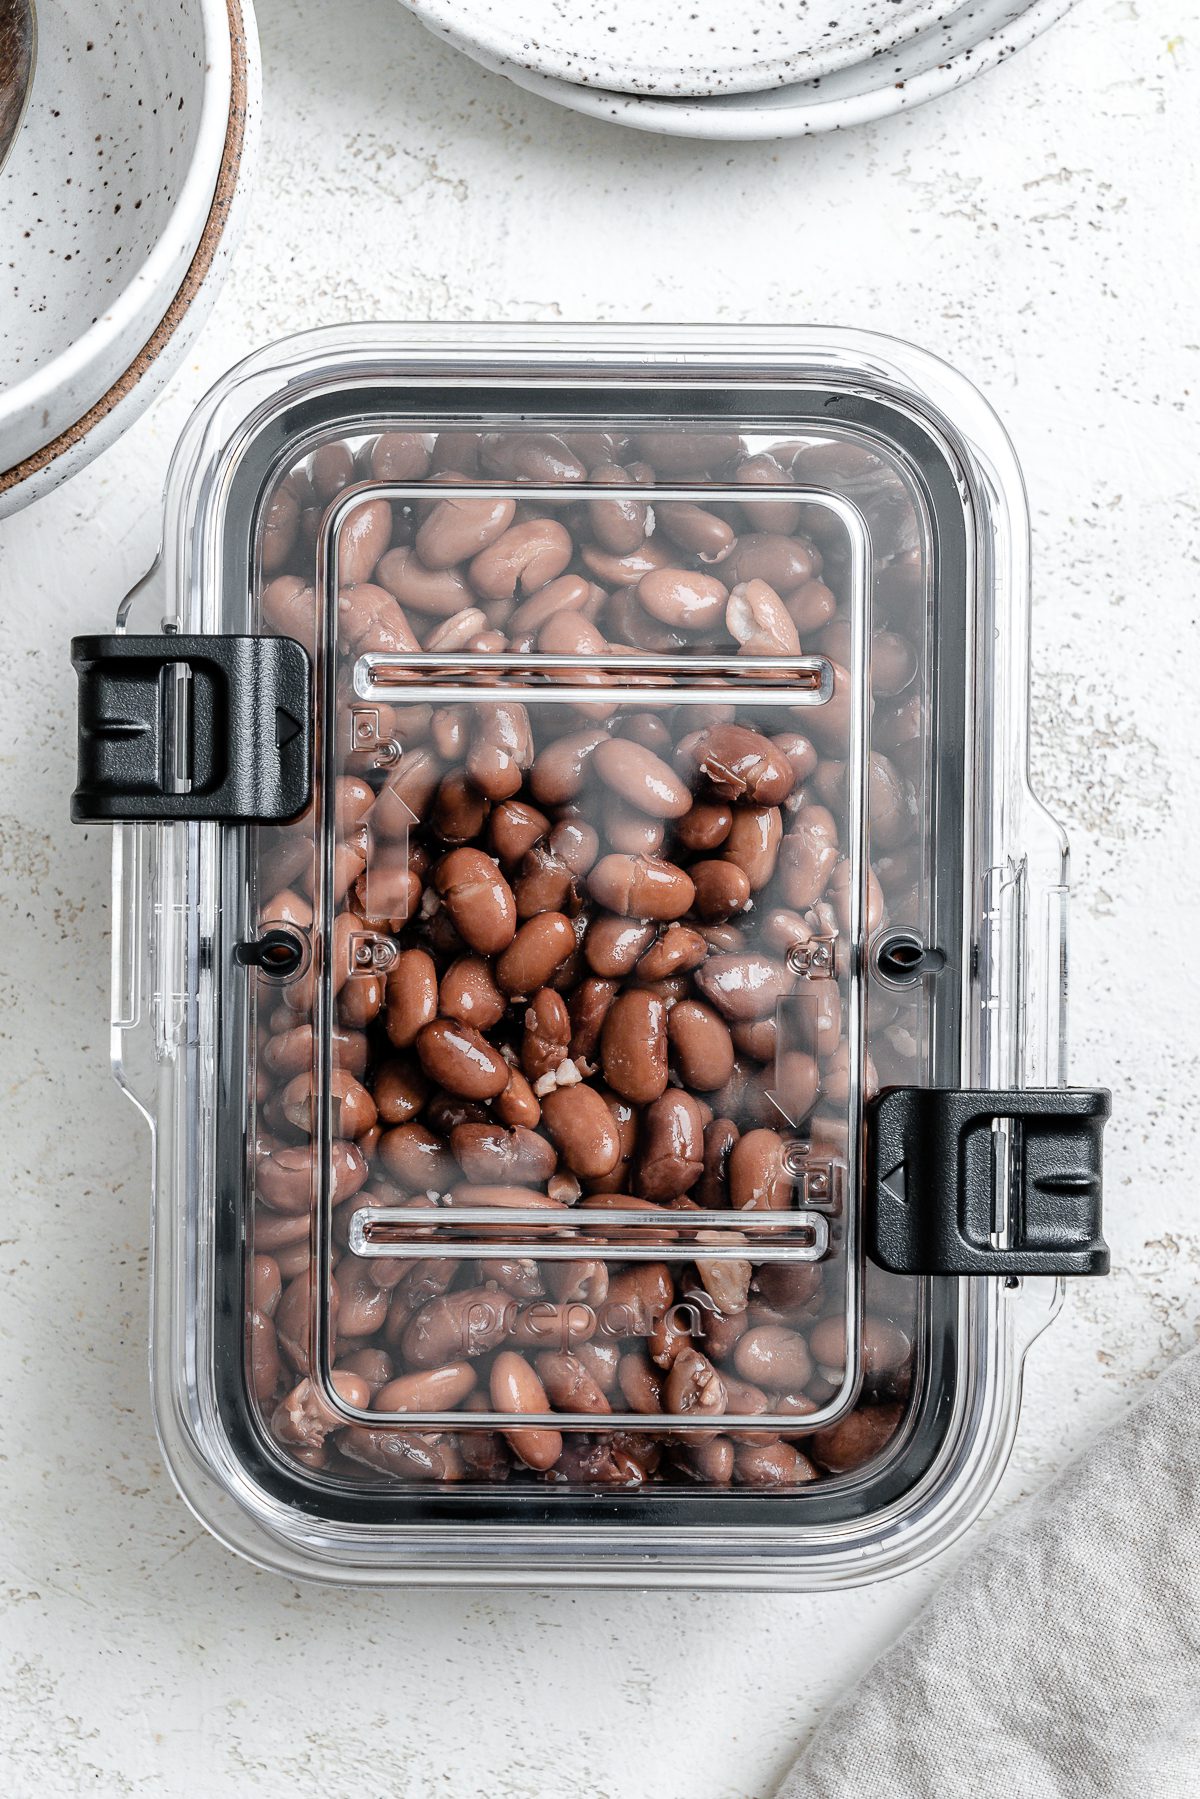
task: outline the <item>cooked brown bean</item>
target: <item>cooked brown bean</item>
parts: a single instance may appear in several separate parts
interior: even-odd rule
[[[813,1374],[813,1360],[803,1336],[780,1326],[762,1325],[747,1331],[739,1340],[734,1353],[734,1365],[743,1377],[768,1389],[786,1392],[801,1392]]]
[[[506,1086],[494,1103],[496,1116],[509,1127],[524,1126],[530,1129],[536,1128],[540,1120],[541,1112],[540,1104],[527,1078],[519,1069],[511,1068]]]
[[[789,1206],[793,1179],[783,1163],[784,1145],[777,1129],[764,1127],[747,1131],[733,1146],[729,1161],[730,1204],[736,1210],[781,1210]]]
[[[804,539],[767,531],[746,533],[740,536],[722,566],[723,575],[730,585],[761,580],[785,598],[811,580],[819,571],[819,560],[811,543]]]
[[[422,1369],[393,1379],[379,1389],[370,1402],[372,1409],[381,1412],[441,1412],[457,1407],[475,1386],[476,1372],[468,1361],[456,1361],[441,1366]]]
[[[783,838],[782,816],[779,808],[743,804],[735,808],[730,830],[722,846],[722,856],[737,865],[745,874],[752,892],[757,892],[769,884],[774,875]]]
[[[754,1265],[748,1260],[725,1257],[709,1260],[697,1256],[696,1269],[705,1290],[716,1307],[718,1316],[726,1318],[746,1311]],[[695,1244],[727,1246],[746,1240],[741,1235],[723,1230],[700,1230],[695,1233]],[[707,1337],[711,1346],[715,1333]]]
[[[543,1081],[567,1061],[571,1030],[570,1016],[562,997],[550,988],[542,988],[535,993],[523,1016],[523,1034],[521,1046],[521,1064],[524,1074],[534,1085],[534,1091],[540,1097],[544,1097]]]
[[[655,857],[662,848],[665,838],[665,823],[634,808],[616,794],[610,793],[605,798],[603,809],[603,834],[610,848],[618,851]]]
[[[881,1454],[898,1429],[904,1408],[899,1405],[861,1405],[832,1426],[806,1436],[805,1442],[815,1462],[831,1474],[849,1473],[861,1467]]]
[[[471,585],[487,600],[513,600],[518,588],[525,597],[534,594],[563,573],[571,559],[573,548],[571,537],[562,524],[553,519],[541,517],[514,523],[473,558],[468,573]]]
[[[572,1031],[569,1048],[572,1060],[592,1062],[597,1050],[604,1020],[618,989],[616,981],[592,977],[584,980],[574,991],[569,1002],[569,1011]]]
[[[675,864],[657,858],[615,853],[601,858],[588,875],[588,887],[594,898],[609,910],[624,916],[664,921],[677,919],[689,910],[696,891],[689,876]]]
[[[646,611],[663,623],[689,630],[711,629],[725,616],[729,588],[715,577],[679,568],[661,567],[642,576],[637,585],[637,598]]]
[[[660,476],[686,479],[715,473],[725,468],[737,458],[741,449],[741,440],[735,433],[712,430],[686,430],[676,426],[641,431],[635,438],[637,452]]]
[[[801,644],[796,625],[780,597],[766,581],[756,579],[736,585],[731,591],[725,613],[726,630],[738,642],[740,655],[756,657],[797,656],[801,653]]]
[[[471,1099],[495,1098],[507,1085],[510,1071],[502,1056],[473,1027],[447,1019],[439,1019],[421,1029],[416,1040],[416,1049],[423,1068],[429,1077],[452,1093]]]
[[[431,569],[425,565],[413,547],[405,545],[388,550],[381,558],[375,570],[376,581],[409,611],[436,618],[450,618],[471,607],[474,596],[469,586],[452,568]]]
[[[558,912],[546,912],[529,919],[519,927],[512,941],[495,963],[495,980],[500,989],[509,996],[526,995],[547,984],[576,948],[575,934],[569,918]]]
[[[541,485],[555,485],[586,481],[587,468],[562,437],[547,431],[515,431],[508,429],[482,435],[479,443],[480,463],[485,472],[515,481],[535,482]]]
[[[365,501],[347,513],[339,528],[336,549],[338,584],[350,587],[369,580],[387,549],[392,537],[392,514],[390,504],[384,499]]]
[[[534,845],[549,834],[551,827],[549,818],[538,809],[520,800],[508,799],[493,807],[488,822],[489,846],[502,865],[510,868],[518,864]]]
[[[378,1156],[389,1176],[403,1188],[411,1192],[440,1191],[449,1186],[454,1178],[454,1162],[441,1139],[417,1123],[411,1121],[384,1131],[379,1141]]]
[[[557,806],[573,798],[582,787],[589,760],[599,744],[608,741],[608,733],[601,728],[590,728],[564,737],[555,737],[536,756],[530,772],[530,786],[534,799],[542,806]]]
[[[429,1085],[420,1068],[411,1058],[393,1057],[382,1064],[374,1079],[373,1092],[380,1121],[385,1124],[400,1124],[416,1117],[425,1104],[429,1093]]]
[[[589,925],[584,942],[584,954],[589,967],[598,975],[608,978],[623,976],[631,971],[654,936],[654,924],[613,916],[599,916]]]
[[[587,511],[591,534],[601,549],[617,555],[625,554],[636,549],[646,537],[647,508],[644,502],[631,498],[588,500]],[[632,471],[612,462],[601,462],[591,469],[588,479],[594,485],[630,485],[633,480]]]
[[[728,1028],[720,1014],[700,1001],[682,1000],[672,1007],[668,1019],[668,1032],[671,1054],[678,1074],[686,1087],[706,1093],[716,1091],[727,1083],[733,1071],[734,1049]]]
[[[516,905],[512,890],[490,857],[475,848],[459,848],[444,857],[434,868],[433,880],[459,933],[471,948],[483,954],[493,954],[506,948],[513,941],[517,920]]]
[[[621,1356],[618,1368],[618,1380],[623,1397],[630,1410],[642,1414],[658,1414],[664,1410],[664,1373],[655,1366],[644,1352],[631,1352]]]
[[[594,1375],[577,1356],[568,1352],[545,1350],[536,1356],[536,1367],[552,1405],[560,1411],[584,1413],[609,1413],[612,1409]]]
[[[732,723],[719,723],[683,741],[677,752],[677,763],[685,773],[693,770],[710,784],[720,798],[733,801],[746,800],[763,805],[777,805],[788,797],[795,783],[794,771],[786,757],[768,738],[743,726]]]
[[[704,960],[708,953],[708,944],[698,932],[683,925],[671,924],[661,938],[657,938],[644,953],[636,965],[637,979],[643,983],[661,980],[677,974],[690,972]]]
[[[495,983],[491,963],[482,956],[459,957],[446,971],[439,984],[436,1010],[446,1017],[471,1026],[485,1033],[498,1024],[504,1015],[507,1001]]]
[[[699,1414],[709,1416],[720,1416],[727,1408],[727,1392],[724,1380],[706,1356],[694,1349],[684,1349],[675,1358],[667,1374],[664,1386],[664,1398],[667,1411],[681,1415]]]
[[[718,564],[726,557],[736,541],[733,528],[715,512],[688,502],[671,502],[657,501],[655,507],[656,527],[664,532],[674,543],[706,564]]]
[[[676,825],[676,834],[684,848],[698,852],[710,851],[722,845],[729,836],[733,819],[732,808],[725,803],[695,800],[689,811]]]
[[[783,1441],[763,1442],[759,1440],[753,1443],[739,1444],[735,1452],[734,1465],[734,1479],[737,1484],[755,1487],[792,1486],[808,1483],[818,1478],[817,1471],[807,1457],[792,1445]]]
[[[839,858],[837,823],[832,814],[824,806],[808,805],[802,807],[793,820],[781,846],[780,867],[783,896],[788,906],[799,909],[811,907],[821,898]]]
[[[660,998],[642,989],[633,989],[620,993],[607,1013],[601,1036],[601,1051],[605,1080],[616,1092],[634,1103],[647,1104],[660,1096],[667,1084],[667,1055],[666,1008]]]
[[[418,1031],[437,1015],[438,987],[436,965],[427,952],[415,949],[401,952],[388,974],[385,985],[386,1030],[390,1042],[399,1049],[412,1045]]]
[[[550,849],[553,856],[576,876],[584,876],[594,863],[599,850],[599,836],[595,828],[583,817],[571,815],[564,806],[549,836]]]
[[[415,549],[426,568],[432,570],[448,569],[483,550],[506,532],[516,510],[515,500],[485,496],[477,498],[445,498],[436,502],[417,532]]]
[[[582,1179],[595,1180],[610,1175],[620,1158],[620,1140],[611,1112],[598,1092],[586,1083],[557,1088],[543,1097],[542,1108],[544,1125],[567,1167]]]
[[[534,745],[528,714],[523,705],[509,702],[480,705],[475,714],[472,741],[466,764],[466,775],[478,790],[493,801],[509,799],[520,790],[524,773],[533,761]]]
[[[460,1290],[431,1298],[422,1305],[403,1331],[402,1352],[406,1362],[417,1369],[442,1366],[456,1360],[486,1354],[500,1343],[507,1334],[509,1313],[512,1303],[508,1296],[492,1289],[480,1287]]]
[[[509,1349],[497,1355],[490,1372],[490,1389],[493,1406],[497,1412],[538,1415],[550,1412],[549,1401],[541,1378],[526,1359]],[[563,1444],[561,1433],[551,1429],[515,1428],[504,1432],[511,1449],[530,1467],[541,1471],[550,1468],[561,1457]]]
[[[698,1102],[688,1093],[677,1089],[667,1091],[647,1106],[641,1122],[641,1150],[638,1173],[638,1190],[647,1200],[660,1201],[676,1198],[694,1186],[702,1171],[703,1153],[703,1122]]]
[[[679,818],[690,810],[692,802],[688,789],[671,767],[646,747],[628,738],[612,737],[600,743],[595,750],[592,766],[605,783],[638,810],[655,818]]]
[[[693,863],[689,871],[695,890],[693,905],[698,916],[707,923],[721,922],[748,908],[751,896],[751,883],[745,871],[734,862],[722,860],[706,860]]]
[[[695,984],[704,997],[729,1021],[760,1018],[774,1011],[776,1003],[790,987],[791,979],[784,964],[757,953],[711,955],[694,975]]]

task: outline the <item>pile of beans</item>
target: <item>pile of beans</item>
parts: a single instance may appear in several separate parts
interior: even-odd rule
[[[657,1480],[779,1488],[861,1468],[895,1435],[912,1379],[914,1284],[868,1269],[859,1402],[831,1427],[806,1426],[844,1377],[846,1270],[836,1206],[826,1262],[773,1262],[761,1232],[736,1233],[731,1214],[796,1206],[789,1141],[844,1157],[848,1071],[839,980],[804,978],[795,952],[848,931],[852,868],[843,848],[849,720],[847,551],[833,514],[785,494],[723,502],[654,499],[654,485],[710,482],[747,488],[860,481],[875,536],[868,930],[916,919],[921,879],[921,712],[915,632],[923,580],[910,512],[886,477],[837,444],[750,447],[726,432],[395,434],[322,446],[275,489],[259,533],[263,623],[311,646],[315,638],[314,546],[329,503],[358,483],[481,485],[479,497],[366,498],[343,517],[337,548],[340,691],[334,922],[333,1385],[364,1412],[461,1412],[462,1430],[344,1423],[310,1381],[314,1096],[312,971],[259,989],[258,1152],[250,1277],[249,1380],[275,1439],[301,1464],[361,1478],[447,1481],[552,1480],[630,1488]],[[357,657],[420,650],[453,654],[510,651],[593,657],[695,651],[728,656],[731,672],[699,700],[639,709],[637,675],[549,669],[547,680],[588,689],[586,700],[522,699],[524,672],[457,705],[422,705],[418,688],[365,708],[350,688]],[[580,1251],[574,1260],[352,1254],[349,1220],[366,1209],[437,1207],[532,1208]],[[313,816],[262,836],[261,919],[313,926]],[[737,658],[803,653],[830,659],[835,688],[824,705],[738,703]],[[923,1047],[919,999],[871,988],[866,1088],[915,1076]],[[635,1238],[665,1249],[662,1261],[616,1261],[593,1252]],[[778,1002],[800,992],[801,1036],[780,1044]],[[494,489],[522,482],[564,488],[562,501],[525,501]],[[720,1231],[686,1226],[695,1210],[730,1212]],[[465,1427],[479,1411],[514,1415],[512,1428]],[[384,968],[354,961],[362,940],[385,945]],[[704,1246],[745,1242],[746,1258],[705,1258]],[[556,1428],[555,1413],[594,1416],[595,1429]],[[605,1225],[614,1209],[645,1213],[644,1227]],[[744,1423],[762,1413],[796,1419],[794,1430]],[[572,499],[581,483],[623,493]],[[788,1128],[771,1095],[778,1087],[797,1130]],[[621,1412],[646,1422],[604,1427]]]

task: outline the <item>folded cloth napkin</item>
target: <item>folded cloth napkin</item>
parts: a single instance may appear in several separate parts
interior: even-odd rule
[[[833,1708],[778,1790],[776,1799],[1051,1799],[1195,1799],[1200,1793],[1200,1350],[1189,1353],[1155,1382],[1148,1396],[1038,1494],[990,1532],[895,1644]]]

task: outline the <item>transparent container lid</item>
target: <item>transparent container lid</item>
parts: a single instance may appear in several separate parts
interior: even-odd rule
[[[872,1231],[881,1178],[904,1209],[903,1168],[877,1169],[870,1122],[880,1093],[1050,1085],[1062,1079],[1064,846],[1024,784],[1026,554],[1020,488],[1006,440],[974,394],[931,360],[874,339],[761,334],[438,333],[327,333],[258,357],[211,396],[180,446],[168,499],[168,620],[177,630],[292,639],[312,668],[305,729],[252,686],[275,744],[309,756],[305,808],[290,820],[118,827],[118,1061],[160,1134],[159,1420],[177,1478],[225,1537],[276,1566],[352,1579],[558,1579],[820,1585],[904,1563],[959,1527],[999,1472],[1016,1417],[1016,1343],[1044,1320],[1049,1299],[887,1258]],[[188,744],[223,737],[225,774],[259,766],[247,730],[184,682],[166,690],[179,790],[189,789]],[[986,1125],[997,1206],[980,1253],[1001,1252],[1021,1121]],[[152,953],[135,954],[130,919],[150,916]]]

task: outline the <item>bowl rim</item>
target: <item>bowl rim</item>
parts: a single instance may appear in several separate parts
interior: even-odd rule
[[[454,45],[462,54],[525,91],[588,118],[650,134],[713,142],[778,141],[849,129],[874,122],[933,100],[1006,61],[1070,12],[1078,0],[1023,0],[1019,11],[1004,14],[1004,0],[955,0],[947,21],[981,19],[979,34],[904,77],[830,99],[820,95],[821,82],[788,84],[749,94],[728,94],[689,99],[624,93],[567,82],[489,55],[464,41]],[[923,42],[918,36],[903,48],[906,55]]]
[[[600,49],[589,57],[567,50],[555,34],[520,41],[520,26],[514,29],[504,7],[472,8],[460,0],[399,0],[428,28],[464,52],[475,44],[493,56],[547,78],[639,99],[682,102],[744,96],[747,100],[780,87],[818,81],[842,69],[897,52],[910,39],[936,25],[947,0],[907,0],[907,11],[889,24],[882,19],[876,30],[865,20],[831,41],[824,50],[782,49],[759,61],[745,51],[738,62],[705,66],[697,45],[689,54],[688,66],[680,74],[687,85],[671,87],[666,68],[632,61],[621,72],[615,60],[607,64]],[[580,71],[587,60],[597,63],[596,73],[584,76]],[[718,85],[692,85],[718,75]],[[841,20],[831,23],[831,29],[843,31]]]
[[[244,131],[247,49],[241,0],[199,0],[205,75],[196,143],[187,174],[171,208],[164,231],[111,304],[87,331],[6,393],[14,413],[48,401],[66,383],[79,378],[136,314],[147,288],[160,287],[193,233],[186,221],[204,219],[182,279],[167,306],[133,359],[77,420],[0,473],[0,494],[49,464],[88,433],[140,379],[171,337],[212,261],[223,217],[239,162]]]

